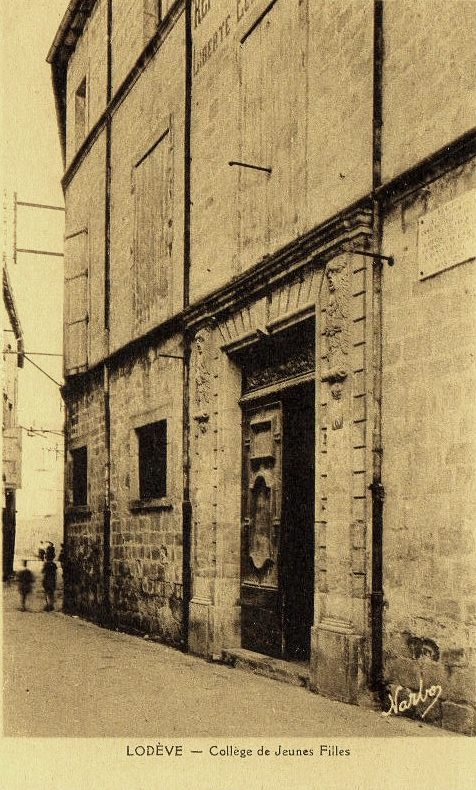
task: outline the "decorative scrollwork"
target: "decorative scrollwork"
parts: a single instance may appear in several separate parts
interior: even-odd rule
[[[206,352],[210,333],[208,329],[202,327],[195,337],[194,351],[195,363],[194,367],[195,371],[194,392],[195,409],[193,418],[197,423],[202,433],[206,432],[207,426],[210,416],[211,380],[211,375],[206,357]]]
[[[321,375],[321,381],[329,383],[331,398],[330,418],[331,428],[335,430],[343,427],[343,409],[342,404],[343,384],[348,374],[349,332],[349,279],[347,263],[345,259],[340,258],[329,262],[326,268],[326,274],[329,291],[329,297],[326,312],[326,323],[324,334],[327,339],[327,349],[328,369]]]

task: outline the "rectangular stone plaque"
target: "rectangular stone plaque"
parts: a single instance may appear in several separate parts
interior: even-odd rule
[[[419,279],[422,280],[472,258],[476,257],[476,190],[472,190],[421,217],[418,224],[418,265]]]

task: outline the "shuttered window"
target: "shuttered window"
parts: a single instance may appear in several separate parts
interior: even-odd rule
[[[86,228],[65,237],[65,318],[64,322],[65,332],[64,342],[65,368],[66,374],[70,374],[86,367],[88,362],[88,305],[89,301],[88,292],[88,234]]]
[[[240,51],[241,105],[241,160],[246,163],[272,169],[271,173],[240,167],[239,177],[240,237],[242,251],[249,251],[250,259],[266,252],[269,243],[280,239],[280,233],[296,222],[296,192],[298,181],[296,174],[298,146],[302,146],[300,116],[306,112],[299,104],[302,88],[299,37],[299,4],[293,0],[274,0],[241,40]]]
[[[173,236],[172,213],[173,179],[173,156],[171,131],[167,129],[136,164],[133,170],[134,214],[134,304],[135,330],[141,330],[160,321],[167,317],[169,293],[171,293],[171,261]]]
[[[271,149],[270,138],[272,131],[270,127],[271,115],[269,108],[269,78],[264,67],[265,50],[263,50],[263,26],[269,26],[269,19],[265,18],[243,39],[241,47],[241,159],[245,163],[262,167],[271,167]],[[268,206],[269,176],[263,172],[244,168],[239,170],[239,182],[241,226],[240,231],[242,248],[246,249],[257,241],[265,242],[269,241],[269,211]]]

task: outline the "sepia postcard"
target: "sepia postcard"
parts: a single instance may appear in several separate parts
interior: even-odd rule
[[[3,313],[2,534],[2,721],[0,790],[341,790],[407,789],[464,790],[475,785],[476,687],[475,360],[476,158],[475,96],[476,0],[24,0],[1,0],[1,152]]]

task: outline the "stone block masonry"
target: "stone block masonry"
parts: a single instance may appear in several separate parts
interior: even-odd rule
[[[107,487],[106,478],[105,392],[101,373],[97,374],[70,396],[67,422],[69,455],[68,468],[68,497],[66,539],[69,573],[65,579],[65,608],[95,620],[105,620],[129,630],[150,634],[168,643],[180,645],[182,641],[183,594],[182,573],[182,469],[181,464],[182,404],[177,382],[181,380],[181,360],[161,356],[159,347],[150,347],[111,371],[109,400],[111,453],[110,492],[110,543],[107,553],[110,557],[110,600],[106,601],[105,572],[104,519]],[[137,428],[165,420],[167,425],[166,470],[166,496],[156,500],[140,500]],[[78,507],[72,504],[72,452],[79,447],[87,447],[87,505]],[[173,338],[161,351],[180,356],[178,340]]]
[[[384,4],[383,20],[385,39],[385,55],[383,65],[383,177],[387,180],[415,164],[461,135],[474,125],[474,62],[473,53],[476,46],[474,19],[474,3],[470,0],[411,0],[393,0]]]
[[[452,266],[422,280],[420,274],[421,239],[418,234],[422,219],[444,217],[466,205],[469,196],[476,194],[476,161],[472,159],[456,171],[449,171],[430,184],[388,207],[384,225],[383,247],[394,255],[398,264],[386,274],[384,284],[383,369],[383,478],[386,494],[384,510],[384,671],[386,681],[417,691],[421,678],[424,689],[439,683],[442,696],[431,712],[435,724],[472,735],[476,724],[476,628],[474,615],[476,567],[474,433],[476,418],[473,397],[475,369],[474,361],[475,297],[474,260],[447,261]],[[434,229],[451,240],[452,227]],[[439,256],[446,254],[440,244]]]
[[[104,400],[101,375],[97,374],[69,393],[66,424],[67,455],[65,485],[66,508],[65,513],[65,550],[67,561],[64,574],[65,609],[95,620],[101,620],[104,616],[103,558],[104,554],[104,493],[105,443]],[[77,507],[73,505],[73,451],[81,447],[87,447],[87,504]]]
[[[111,449],[111,605],[115,622],[120,626],[156,637],[167,643],[180,645],[182,641],[183,592],[182,575],[183,556],[182,537],[182,461],[180,452],[182,437],[182,406],[181,391],[182,361],[159,356],[161,352],[180,355],[179,339],[171,339],[165,347],[151,346],[112,371],[110,382]],[[156,500],[141,500],[139,486],[139,453],[137,429],[165,419],[167,426],[166,473],[166,495]]]

